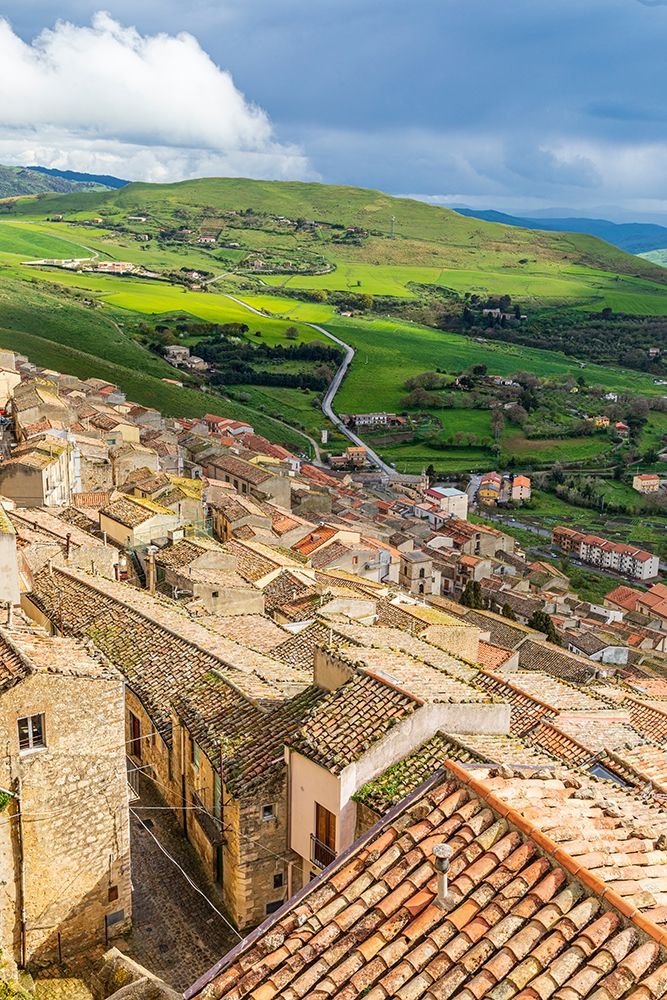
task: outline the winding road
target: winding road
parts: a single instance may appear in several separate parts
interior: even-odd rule
[[[333,408],[333,401],[355,355],[354,349],[347,343],[318,324],[312,323],[303,323],[344,349],[344,357],[322,400],[321,407],[323,413],[334,425],[341,432],[355,445],[365,448],[369,461],[390,479],[397,478],[396,470],[390,466],[354,432],[345,425],[335,412]],[[228,298],[252,313],[264,318],[272,318],[270,315],[252,306],[241,299],[228,293],[222,293]]]

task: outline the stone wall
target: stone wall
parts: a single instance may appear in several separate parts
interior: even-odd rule
[[[129,826],[123,723],[123,688],[121,679],[36,672],[2,695],[0,702],[0,730],[3,734],[3,760],[0,772],[0,786],[14,790],[19,798],[6,807],[0,826],[0,863],[7,876],[0,898],[0,932],[7,936],[0,945],[20,963],[24,952],[27,965],[37,966],[77,954],[128,928],[131,916]],[[44,713],[47,748],[19,753],[17,719]],[[20,927],[21,873],[24,885],[25,927]]]

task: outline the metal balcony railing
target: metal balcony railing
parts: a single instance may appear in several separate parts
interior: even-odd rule
[[[336,855],[335,851],[330,847],[318,839],[315,835],[311,834],[311,848],[310,857],[311,863],[320,868],[325,868],[335,859]]]

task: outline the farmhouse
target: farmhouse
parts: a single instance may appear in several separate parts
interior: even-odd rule
[[[636,491],[645,495],[658,493],[660,486],[660,478],[658,474],[654,473],[645,473],[634,475],[632,483],[632,488]]]

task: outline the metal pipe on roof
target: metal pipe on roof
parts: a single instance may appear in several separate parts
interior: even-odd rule
[[[437,873],[437,894],[436,905],[443,910],[448,910],[447,900],[448,892],[448,872],[450,865],[450,860],[454,850],[446,843],[434,845],[433,852],[435,860],[434,866]]]

